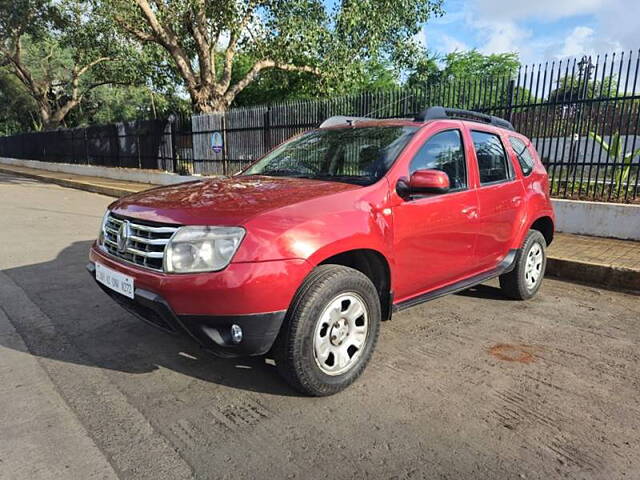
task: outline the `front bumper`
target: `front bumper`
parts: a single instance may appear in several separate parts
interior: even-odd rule
[[[285,316],[286,310],[265,313],[238,315],[176,315],[170,306],[160,295],[141,288],[135,288],[135,298],[131,299],[112,290],[97,282],[101,289],[111,297],[125,309],[140,319],[166,332],[174,334],[186,334],[196,340],[202,347],[219,356],[230,357],[249,355],[260,355],[266,353],[271,347],[277,336]],[[240,326],[243,333],[242,341],[237,344],[232,341],[230,333],[233,324]],[[91,262],[85,267],[95,280],[95,264]]]

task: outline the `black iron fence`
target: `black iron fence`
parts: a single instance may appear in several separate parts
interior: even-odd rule
[[[58,162],[159,169],[185,174],[224,175],[238,171],[292,135],[314,127],[331,115],[368,116],[374,118],[411,117],[432,104],[476,110],[509,119],[517,130],[531,138],[550,174],[553,195],[557,197],[610,201],[635,202],[639,201],[640,113],[640,52],[625,53],[563,60],[523,67],[512,77],[443,80],[415,88],[401,88],[389,91],[377,91],[326,99],[291,101],[273,105],[234,109],[222,114],[201,115],[185,118],[136,122],[25,134],[0,138],[0,156]]]

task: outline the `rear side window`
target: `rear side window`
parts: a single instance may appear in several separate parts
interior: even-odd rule
[[[509,141],[515,153],[524,175],[527,176],[532,172],[534,164],[534,160],[532,155],[526,144],[518,138],[514,137],[509,137]]]
[[[447,130],[436,134],[429,138],[423,145],[411,161],[409,175],[417,170],[430,169],[434,169],[444,171],[449,176],[450,184],[450,190],[458,190],[466,188],[467,184],[466,175],[466,166],[464,152],[461,135],[458,130]]]
[[[478,131],[472,131],[471,133],[477,157],[481,184],[489,184],[509,180],[510,174],[506,153],[501,141],[497,135],[491,133]]]

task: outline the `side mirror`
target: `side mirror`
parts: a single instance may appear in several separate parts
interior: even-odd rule
[[[408,182],[404,181],[405,184],[403,189],[405,193],[410,195],[414,194],[433,193],[437,194],[446,193],[450,188],[450,181],[448,176],[444,171],[429,169],[417,170],[411,176]]]

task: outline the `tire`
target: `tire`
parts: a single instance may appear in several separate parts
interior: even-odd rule
[[[504,274],[499,277],[500,286],[503,292],[507,297],[518,300],[527,300],[535,296],[542,283],[546,267],[546,242],[544,237],[538,230],[530,230],[527,235],[520,251],[517,256],[515,268],[511,272]]]
[[[296,390],[311,396],[325,396],[335,394],[350,385],[361,375],[370,359],[379,335],[381,311],[378,293],[369,278],[357,270],[339,265],[321,265],[313,270],[300,287],[293,300],[273,349],[277,368],[282,377]],[[360,316],[359,307],[363,310]]]

